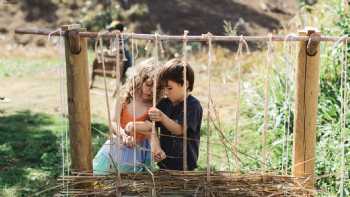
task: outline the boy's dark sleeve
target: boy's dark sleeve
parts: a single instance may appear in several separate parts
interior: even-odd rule
[[[188,136],[190,137],[199,133],[202,119],[202,108],[200,104],[196,102],[194,103],[189,103],[187,109],[187,124]],[[183,125],[183,115],[181,115],[177,121],[179,124]]]

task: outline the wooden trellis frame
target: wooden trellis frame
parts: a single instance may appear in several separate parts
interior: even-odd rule
[[[291,36],[244,36],[245,41],[267,41],[270,39],[273,41],[299,41],[298,64],[296,70],[296,91],[295,98],[296,102],[295,109],[293,152],[293,158],[292,175],[298,177],[308,177],[306,184],[309,189],[314,188],[315,158],[316,133],[317,108],[319,89],[319,78],[320,48],[319,43],[322,41],[338,41],[340,37],[323,36],[318,32],[311,28],[299,32],[299,35]],[[89,78],[88,71],[86,38],[95,38],[99,34],[95,32],[87,32],[79,26],[73,25],[68,25],[61,28],[65,39],[65,48],[67,72],[67,83],[70,139],[72,168],[77,171],[92,171],[91,132],[89,89]],[[155,40],[183,40],[184,36],[177,36],[125,33],[123,35],[134,39]],[[187,41],[207,41],[208,35],[212,41],[238,41],[243,38],[240,36],[214,36],[208,34],[200,36],[186,36]],[[51,32],[48,30],[23,30],[16,30],[16,33],[23,34],[30,34],[47,35]],[[117,32],[112,32],[101,35],[103,37],[115,38]],[[61,35],[58,31],[50,35]]]

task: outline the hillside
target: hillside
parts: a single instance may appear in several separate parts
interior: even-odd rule
[[[100,1],[92,0],[88,1],[76,0],[72,1],[62,0],[10,0],[0,2],[0,42],[7,43],[14,41],[18,44],[27,44],[32,43],[38,46],[44,46],[46,42],[46,38],[29,36],[17,36],[13,34],[13,30],[17,28],[49,28],[54,29],[63,24],[72,23],[81,23],[90,30],[97,30],[106,26],[112,18],[117,18],[128,24],[128,31],[147,33],[156,31],[171,34],[182,34],[185,29],[190,31],[190,34],[200,34],[210,32],[214,34],[225,35],[224,22],[225,21],[231,24],[236,34],[252,35],[263,34],[275,31],[285,26],[288,22],[295,14],[299,3],[295,0],[252,0],[248,1],[232,0],[222,0],[218,1],[204,0],[191,0],[187,1],[179,0],[168,1],[156,0],[130,0],[110,1],[106,0]]]

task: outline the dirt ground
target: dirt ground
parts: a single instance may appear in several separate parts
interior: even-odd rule
[[[0,52],[0,66],[13,69],[7,76],[0,76],[0,96],[7,98],[6,101],[0,101],[0,113],[10,113],[23,110],[30,110],[34,112],[42,112],[52,114],[59,114],[67,107],[66,100],[66,85],[65,76],[61,77],[60,72],[65,69],[65,60],[57,49],[51,46],[46,48],[38,47],[26,47],[16,46]],[[93,89],[91,92],[91,107],[92,117],[105,118],[107,113],[105,105],[104,92],[102,89]],[[101,77],[97,81],[97,85],[102,88]]]
[[[53,114],[58,114],[62,112],[62,108],[66,108],[66,85],[65,76],[61,77],[60,72],[65,69],[65,60],[56,48],[50,47],[45,49],[40,47],[31,47],[27,49],[24,47],[16,47],[4,51],[0,51],[1,56],[0,61],[0,66],[13,69],[6,74],[0,74],[0,96],[5,97],[9,100],[0,102],[0,113],[10,113],[16,111],[26,110],[30,109],[34,112],[43,112]],[[107,120],[107,112],[103,82],[103,78],[97,75],[95,83],[95,87],[90,92],[91,107],[92,117],[97,117]],[[206,54],[205,53],[202,60],[194,65],[196,74],[196,78],[194,94],[203,102],[203,106],[207,101],[207,85],[206,62],[205,58]],[[231,102],[229,98],[234,95],[235,86],[231,84],[231,91],[220,92],[229,86],[229,84],[222,84],[222,80],[216,78],[213,81],[213,98],[217,100],[220,106],[228,106]],[[109,90],[113,89],[115,80],[107,78]],[[114,98],[111,99],[112,91],[109,91],[111,104]],[[89,57],[89,62],[92,62],[92,57]],[[191,57],[192,61],[198,57]],[[226,60],[229,64],[230,59]]]

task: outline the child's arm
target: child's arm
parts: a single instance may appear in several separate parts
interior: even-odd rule
[[[114,109],[111,115],[111,124],[113,131],[114,134],[124,136],[122,135],[126,135],[124,129],[122,129],[119,125],[119,129],[118,127],[117,122],[118,117],[119,119],[121,105],[119,104],[118,104],[117,100],[115,100],[113,105],[113,109]],[[118,129],[119,131],[119,132],[118,134]]]
[[[146,135],[150,135],[152,128],[152,123],[149,121],[135,121],[135,131]],[[125,127],[126,132],[130,135],[132,135],[134,130],[134,122],[129,122]]]
[[[113,112],[111,116],[111,124],[113,131],[113,133],[117,135],[118,136],[120,136],[123,144],[129,147],[133,147],[135,143],[133,136],[128,136],[125,131],[124,129],[117,125],[117,119],[121,117],[118,116],[119,113],[120,115],[120,110],[119,110],[121,106],[119,105],[118,104],[116,100],[115,99],[114,105]]]
[[[149,111],[149,116],[152,121],[157,121],[163,124],[172,134],[177,135],[182,135],[183,133],[183,126],[171,119],[160,110],[154,107],[152,107]]]

